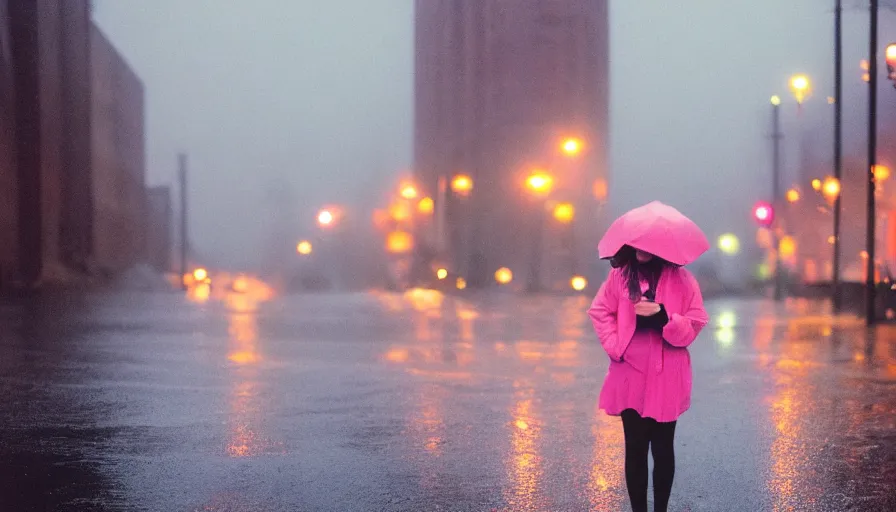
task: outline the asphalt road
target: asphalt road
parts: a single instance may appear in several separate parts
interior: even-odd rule
[[[596,409],[596,400],[607,364],[584,313],[591,301],[585,297],[523,297],[499,294],[450,297],[426,290],[401,294],[376,293],[274,297],[251,293],[185,298],[175,294],[127,294],[42,298],[0,306],[0,511],[493,511],[612,511],[628,509],[622,469],[623,446],[620,421]],[[676,438],[677,466],[671,511],[896,511],[896,329],[887,326],[868,333],[857,319],[819,315],[810,304],[723,300],[707,304],[714,320],[692,347],[695,378],[693,407],[680,419]]]

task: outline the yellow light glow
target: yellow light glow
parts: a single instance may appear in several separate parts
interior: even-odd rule
[[[400,193],[401,197],[408,200],[415,199],[418,195],[417,189],[413,184],[406,183],[401,186]]]
[[[790,258],[794,256],[796,252],[797,247],[796,242],[793,237],[789,236],[783,236],[779,242],[779,252],[782,257],[786,258]]]
[[[582,276],[574,276],[570,281],[570,286],[576,291],[582,291],[586,288],[588,283],[586,278]]]
[[[249,288],[249,283],[248,279],[244,276],[238,276],[234,281],[232,285],[233,290],[239,293],[245,293]]]
[[[795,188],[792,188],[787,191],[786,196],[787,201],[793,203],[800,201],[800,194],[799,190]]]
[[[822,187],[822,182],[821,180],[816,178],[811,181],[811,185],[814,191],[820,191]]]
[[[831,245],[835,244],[836,240],[836,238],[834,235],[830,235],[827,240],[830,245]]]
[[[809,79],[806,75],[800,74],[792,77],[790,83],[791,89],[798,103],[803,103],[806,98],[811,94],[811,83]]]
[[[885,57],[889,64],[892,61],[896,61],[896,43],[888,45],[886,49]]]
[[[193,277],[196,282],[200,282],[205,281],[208,277],[208,271],[204,268],[196,268],[193,273]]]
[[[575,210],[574,206],[570,203],[560,203],[555,206],[553,212],[553,216],[558,222],[566,224],[570,223],[574,220],[575,214]]]
[[[842,188],[838,179],[833,177],[827,177],[822,186],[822,192],[824,196],[828,199],[832,201],[838,197]]]
[[[394,254],[402,254],[410,252],[414,246],[414,241],[413,236],[409,233],[401,231],[395,231],[397,232],[392,232],[387,235],[386,246],[387,251]]]
[[[423,197],[418,203],[417,208],[420,213],[424,215],[429,215],[433,213],[434,209],[434,200],[430,197]]]
[[[466,196],[473,190],[473,181],[470,176],[463,174],[459,174],[452,177],[451,186],[452,191],[460,195]]]
[[[720,236],[718,240],[718,247],[723,253],[731,255],[738,253],[740,248],[740,243],[738,238],[736,235],[729,233]]]
[[[874,166],[873,171],[875,181],[880,182],[887,180],[890,176],[890,170],[888,166],[878,164]]]
[[[563,141],[562,150],[566,155],[570,156],[574,156],[580,153],[583,145],[581,140],[576,138],[569,138]]]
[[[495,272],[495,279],[498,283],[503,285],[508,284],[512,281],[513,277],[512,271],[508,268],[502,267]]]
[[[436,273],[437,277],[439,280],[443,280],[447,278],[448,274],[448,270],[444,268],[439,268]]]
[[[771,104],[775,106],[779,106],[781,103],[781,99],[779,96],[775,95],[771,97]]]
[[[303,255],[308,255],[313,252],[313,248],[312,243],[306,240],[303,240],[297,243],[296,249],[298,254]]]
[[[467,283],[465,279],[459,276],[456,280],[456,287],[458,290],[462,290],[466,288],[467,287]]]
[[[533,172],[527,179],[526,184],[527,188],[536,195],[544,196],[549,194],[553,185],[553,177],[542,171]]]
[[[396,222],[404,222],[408,220],[412,217],[412,211],[410,206],[405,201],[398,201],[389,206],[389,216]]]

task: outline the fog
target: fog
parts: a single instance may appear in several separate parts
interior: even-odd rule
[[[278,219],[295,219],[296,237],[314,224],[313,212],[325,203],[348,204],[362,213],[379,202],[401,174],[409,174],[412,160],[413,1],[409,0],[286,1],[282,0],[96,0],[94,17],[145,83],[147,104],[147,173],[150,184],[175,184],[177,152],[189,153],[192,240],[198,252],[223,265],[250,266],[258,263],[259,248]],[[750,206],[769,192],[769,97],[776,93],[789,100],[788,78],[798,71],[813,77],[815,93],[807,107],[826,120],[827,96],[832,94],[832,3],[813,0],[690,0],[686,2],[616,0],[611,3],[611,207],[617,213],[656,198],[675,205],[702,225],[711,238],[728,231],[751,239]],[[850,101],[844,104],[848,123],[859,126],[864,107],[858,62],[866,52],[867,11],[847,2],[844,76]],[[882,36],[893,34],[894,14],[882,14]],[[787,171],[793,174],[795,137],[787,140]],[[785,126],[792,122],[795,106],[791,99],[784,108]],[[829,123],[812,132],[827,137]],[[864,134],[847,133],[854,140]]]

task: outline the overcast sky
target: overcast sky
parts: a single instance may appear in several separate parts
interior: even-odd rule
[[[193,204],[191,226],[194,242],[202,253],[218,256],[223,264],[251,265],[275,212],[258,210],[276,192],[294,206],[294,214],[305,222],[322,202],[376,202],[395,177],[409,171],[412,159],[413,0],[95,0],[95,19],[140,76],[146,88],[148,183],[174,184],[177,151],[189,152]],[[674,204],[701,223],[711,237],[730,230],[749,238],[748,210],[753,202],[768,189],[768,98],[775,93],[786,95],[788,77],[799,70],[815,77],[815,109],[824,109],[831,90],[832,2],[813,0],[639,0],[611,1],[612,52],[611,201],[615,213],[656,198]],[[857,8],[847,12],[846,78],[860,84],[858,63],[867,45],[861,31],[868,11]],[[893,13],[883,15],[884,31],[893,26]],[[863,104],[844,106],[859,113]]]

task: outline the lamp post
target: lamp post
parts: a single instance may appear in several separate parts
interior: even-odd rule
[[[772,157],[772,199],[771,204],[779,207],[780,191],[781,160],[780,155],[781,141],[783,138],[780,125],[780,110],[781,100],[779,96],[774,96],[771,98],[772,112],[772,142],[773,146]],[[782,271],[780,258],[777,258],[775,262],[773,281],[773,297],[775,301],[779,301],[783,299],[782,286]],[[773,229],[772,243],[775,251],[778,251],[778,236],[777,231]]]
[[[870,326],[876,323],[875,257],[876,211],[876,204],[874,170],[876,166],[876,143],[877,133],[876,126],[877,104],[877,60],[879,0],[870,0],[869,60],[869,74],[868,135],[867,139],[868,161],[868,167],[866,171],[867,181],[867,215],[866,248],[867,255],[866,296],[866,325]]]
[[[541,170],[535,170],[527,177],[525,185],[529,192],[536,200],[536,218],[533,223],[533,240],[527,288],[528,292],[536,292],[541,290],[541,263],[543,248],[545,209],[544,199],[548,197],[553,187],[553,176]]]
[[[834,66],[835,80],[834,103],[834,177],[839,184],[842,179],[842,0],[835,0],[835,59]],[[840,287],[841,217],[841,197],[839,193],[833,203],[833,233],[832,256],[832,309],[837,314],[842,308],[842,297]]]

